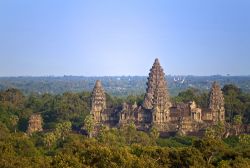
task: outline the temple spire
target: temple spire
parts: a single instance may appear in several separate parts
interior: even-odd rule
[[[101,115],[102,111],[106,109],[106,97],[105,92],[103,88],[100,80],[97,80],[95,84],[94,88],[92,92],[92,103],[91,114],[93,115],[95,122],[101,122]]]
[[[42,116],[39,114],[32,114],[29,119],[29,120],[28,124],[29,123],[27,131],[28,134],[33,134],[31,133],[43,131],[42,125],[43,121]]]
[[[152,113],[158,113],[153,116],[153,121],[158,123],[162,123],[168,120],[169,120],[169,109],[171,105],[169,95],[167,88],[167,84],[165,79],[165,75],[158,59],[156,58],[152,67],[150,70],[149,76],[148,78],[146,94],[144,98],[143,106],[145,109],[149,109],[155,111]]]
[[[154,64],[156,64],[160,65],[159,60],[157,57],[154,62]]]
[[[224,121],[225,119],[225,114],[224,103],[224,99],[222,91],[219,84],[217,82],[213,82],[212,87],[210,92],[209,103],[209,109],[211,110],[213,119],[211,119],[215,122],[220,121]]]

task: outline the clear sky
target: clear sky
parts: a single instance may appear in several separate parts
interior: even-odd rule
[[[23,76],[30,75],[34,76],[61,75],[106,76],[115,75],[147,75],[154,60],[158,56],[166,74],[179,75],[213,75],[217,74],[250,75],[250,0],[244,0],[118,0],[23,0],[0,0],[0,76]]]

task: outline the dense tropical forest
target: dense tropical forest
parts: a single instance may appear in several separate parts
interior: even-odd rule
[[[64,167],[153,167],[218,167],[222,168],[231,167],[250,167],[250,135],[246,134],[238,134],[227,137],[223,137],[224,125],[221,123],[207,129],[205,135],[201,137],[182,136],[178,135],[166,138],[160,137],[157,129],[153,128],[147,133],[136,130],[133,123],[125,127],[108,129],[104,125],[96,136],[91,137],[84,130],[90,131],[92,126],[88,119],[90,111],[91,99],[91,92],[65,92],[61,94],[41,93],[25,93],[19,89],[5,89],[0,92],[0,167]],[[249,125],[250,121],[250,94],[237,87],[236,85],[228,84],[222,88],[225,100],[226,120],[233,128],[238,129],[243,125]],[[207,107],[208,103],[208,92],[195,88],[189,88],[178,93],[178,95],[172,97],[172,102],[187,102],[194,99],[200,107]],[[135,101],[140,105],[143,99],[143,94],[124,97],[117,97],[107,94],[107,106],[119,106],[123,102],[134,103]],[[27,135],[28,120],[31,115],[37,113],[42,114],[44,131]]]
[[[73,76],[66,76],[60,77],[50,76],[48,77],[0,77],[0,90],[4,90],[10,87],[16,88],[20,90],[25,94],[36,93],[42,94],[45,93],[56,94],[60,94],[71,91],[75,93],[83,91],[83,90],[88,91],[92,90],[96,80],[101,80],[106,92],[113,96],[124,97],[131,95],[137,95],[145,93],[146,88],[147,76],[113,76],[95,77]],[[230,83],[236,85],[240,88],[245,92],[250,93],[250,76],[223,76],[219,75],[209,76],[185,76],[167,75],[166,78],[168,82],[168,88],[171,95],[177,96],[179,92],[184,91],[190,87],[198,89],[204,91],[209,91],[210,88],[213,81],[217,81],[223,86]]]

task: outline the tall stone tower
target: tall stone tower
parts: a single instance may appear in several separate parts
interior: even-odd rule
[[[155,61],[150,71],[147,84],[147,88],[146,93],[144,98],[143,107],[152,111],[152,123],[155,124],[160,124],[165,123],[170,120],[169,119],[169,109],[171,105],[169,95],[167,88],[167,84],[165,79],[165,75],[161,66],[158,59],[155,59]]]
[[[101,121],[101,114],[106,108],[106,97],[105,92],[102,86],[101,81],[97,80],[95,84],[94,88],[92,92],[92,104],[91,113],[93,116],[93,118],[96,123],[100,123]]]
[[[43,131],[42,124],[43,120],[41,115],[39,114],[32,114],[29,119],[29,120],[28,124],[29,123],[27,131],[28,134],[33,134],[31,133]]]
[[[212,85],[211,92],[210,90],[209,105],[209,109],[211,110],[212,114],[212,120],[215,122],[222,121],[222,123],[225,119],[225,115],[224,100],[223,94],[219,84],[216,82],[215,81]]]

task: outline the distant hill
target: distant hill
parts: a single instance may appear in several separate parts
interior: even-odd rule
[[[97,79],[101,80],[106,92],[114,96],[118,96],[137,95],[145,93],[147,77],[143,76],[114,76],[94,77],[72,76],[65,76],[61,77],[0,77],[0,91],[9,88],[17,88],[24,92],[25,94],[29,94],[33,92],[42,94],[43,93],[59,94],[66,92],[72,92],[91,91]],[[181,91],[191,87],[199,89],[205,91],[209,91],[212,81],[218,81],[222,86],[226,84],[234,84],[241,88],[244,92],[250,92],[250,76],[223,76],[218,75],[214,76],[165,76],[168,82],[168,86],[171,96],[177,95]]]

